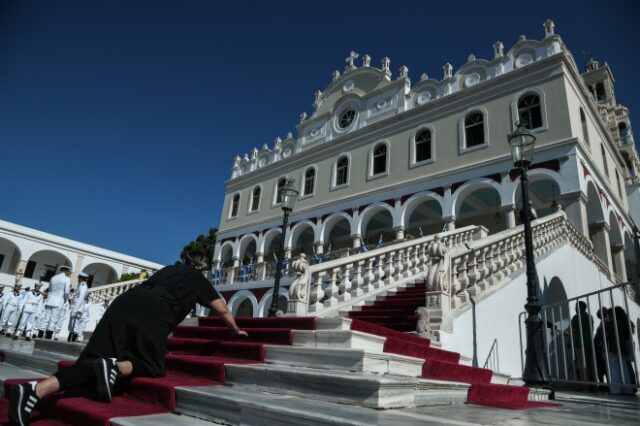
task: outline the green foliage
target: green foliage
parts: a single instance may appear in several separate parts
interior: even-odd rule
[[[138,279],[143,272],[146,275],[148,275],[146,270],[142,270],[141,272],[135,272],[122,274],[119,279],[118,282],[122,282],[127,281]]]
[[[211,269],[212,265],[212,261],[216,238],[217,228],[210,228],[207,235],[202,234],[198,236],[195,240],[190,242],[184,246],[180,254],[180,260],[184,261],[186,253],[192,251],[201,251],[205,253],[207,259],[208,269]]]

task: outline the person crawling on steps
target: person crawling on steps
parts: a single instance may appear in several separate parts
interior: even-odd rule
[[[87,385],[94,389],[100,401],[111,402],[116,381],[124,377],[159,377],[164,375],[167,337],[183,320],[196,303],[206,306],[219,315],[230,330],[232,336],[248,336],[236,324],[235,319],[225,303],[209,281],[201,273],[207,269],[206,255],[200,252],[192,252],[183,263],[163,268],[143,283],[129,290],[118,297],[110,304],[75,364],[38,383],[33,381],[14,386],[10,396],[9,419],[20,426],[29,425],[29,416],[42,399],[53,393]]]

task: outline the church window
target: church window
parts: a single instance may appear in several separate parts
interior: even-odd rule
[[[314,193],[315,187],[315,177],[316,173],[314,168],[310,168],[305,171],[304,188],[303,195],[309,195]]]
[[[235,194],[232,200],[231,210],[230,213],[230,217],[236,217],[238,213],[239,206],[240,200],[240,196],[239,194]]]
[[[339,129],[346,129],[354,122],[356,115],[356,111],[350,108],[342,112],[339,118],[338,125]]]
[[[598,82],[595,87],[596,87],[596,98],[599,102],[600,101],[606,100],[606,96],[605,89],[603,82]]]
[[[346,156],[342,156],[337,162],[336,167],[336,173],[335,186],[346,185],[348,181],[348,176],[349,160]]]
[[[621,199],[623,198],[622,189],[621,183],[620,176],[617,169],[615,171],[617,186],[618,192]]]
[[[622,144],[627,144],[628,142],[627,138],[628,134],[628,129],[625,123],[621,122],[618,126],[619,134],[621,141]]]
[[[586,142],[588,146],[590,144],[588,130],[586,118],[585,114],[582,108],[580,108],[580,115],[582,130],[583,138],[585,142]]]
[[[604,145],[601,144],[601,150],[602,158],[605,174],[607,177],[608,179],[609,175],[608,164],[606,153],[604,146]]]
[[[424,129],[419,131],[415,139],[415,161],[416,163],[429,160],[432,158],[432,138],[430,129]]]
[[[383,143],[376,145],[373,151],[373,166],[372,175],[376,175],[384,173],[387,171],[387,146]]]
[[[276,204],[280,204],[281,202],[281,189],[285,186],[286,182],[286,178],[282,177],[284,178],[280,178],[277,184],[276,189]]]
[[[254,188],[252,196],[251,211],[257,211],[259,208],[261,192],[261,188],[262,187],[258,186]]]
[[[542,127],[542,117],[540,99],[538,95],[534,94],[527,94],[519,99],[518,104],[519,122],[529,129],[534,129]]]
[[[484,125],[484,118],[482,113],[477,111],[469,114],[465,119],[465,132],[466,148],[469,148],[485,144]]]

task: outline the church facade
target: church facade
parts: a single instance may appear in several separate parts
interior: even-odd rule
[[[369,56],[350,53],[345,70],[334,72],[328,87],[315,93],[314,112],[302,114],[296,132],[235,159],[228,181],[214,257],[214,281],[236,315],[264,316],[270,304],[276,254],[280,245],[282,216],[278,190],[291,179],[300,193],[285,237],[285,257],[292,260],[302,253],[318,262],[470,225],[484,226],[490,235],[517,227],[521,207],[519,173],[514,169],[507,138],[520,122],[532,130],[537,139],[534,160],[530,174],[530,191],[536,216],[542,217],[562,208],[570,222],[592,242],[596,256],[608,269],[612,283],[636,278],[637,219],[631,206],[640,205],[639,180],[640,163],[634,142],[628,110],[616,102],[614,78],[610,66],[591,60],[582,70],[550,21],[546,21],[542,40],[530,40],[523,36],[507,51],[501,41],[493,44],[493,58],[483,59],[470,55],[467,63],[457,70],[445,63],[440,79],[424,75],[413,85],[405,65],[394,76],[389,58],[383,58],[377,68]],[[280,297],[285,301],[291,278],[285,276]]]

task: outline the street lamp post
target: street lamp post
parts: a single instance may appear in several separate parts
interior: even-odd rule
[[[530,130],[522,124],[518,124],[517,128],[513,134],[507,136],[515,166],[519,168],[521,174],[522,212],[522,220],[524,225],[527,286],[527,302],[525,306],[527,317],[525,321],[527,339],[525,365],[522,378],[527,386],[543,385],[549,383],[549,377],[547,361],[543,354],[543,322],[540,316],[541,306],[537,298],[538,280],[534,258],[531,223],[531,213],[529,205],[528,182],[528,169],[532,161],[535,142],[536,138]]]
[[[281,207],[284,213],[283,218],[281,237],[279,254],[277,264],[271,303],[269,310],[269,316],[276,316],[278,305],[279,291],[283,260],[285,255],[285,243],[286,231],[290,214],[294,206],[299,192],[293,188],[294,179],[287,179],[286,183],[280,190],[280,195]]]

